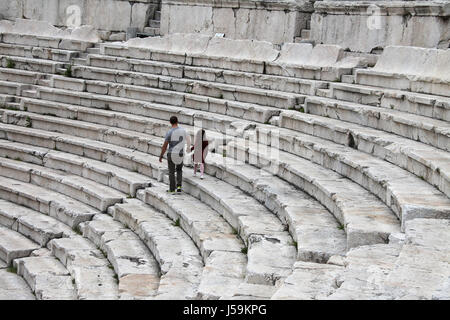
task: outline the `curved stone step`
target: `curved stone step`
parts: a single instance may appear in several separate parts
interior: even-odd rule
[[[5,55],[11,56],[30,57],[41,59],[45,59],[54,61],[65,62],[69,62],[78,55],[78,51],[67,50],[63,50],[51,48],[35,47],[27,45],[12,44],[4,43],[0,43],[0,54]]]
[[[341,120],[366,126],[402,136],[409,139],[422,142],[450,152],[450,127],[447,121],[436,120],[421,116],[412,114],[408,114],[400,111],[380,108],[348,102],[344,102],[332,99],[313,97],[308,97],[305,101],[305,111],[312,114]]]
[[[37,257],[31,257],[16,259],[14,263],[17,269],[17,273],[23,277],[35,294],[37,299],[42,300],[73,300],[77,299],[75,287],[69,272],[55,257],[49,256],[41,256]]]
[[[30,98],[20,98],[21,104],[21,110],[26,110],[32,113],[68,119],[77,120],[89,123],[93,123],[100,125],[128,130],[135,132],[146,133],[162,137],[164,137],[169,126],[167,119],[162,120],[144,116],[135,115],[125,112],[117,112],[109,110],[105,110],[94,108],[85,107]],[[210,132],[209,138],[222,144],[226,137],[222,133]],[[195,136],[195,127],[184,124],[183,127],[192,138]]]
[[[223,69],[182,65],[157,61],[133,59],[97,54],[89,54],[87,65],[94,67],[139,72],[157,75],[164,75],[177,78],[183,78],[208,81],[227,84],[288,92],[306,94],[313,94],[316,88],[321,88],[327,85],[325,82],[321,81],[263,74],[236,71]]]
[[[110,206],[121,201],[127,195],[113,189],[90,180],[58,170],[51,169],[44,167],[15,160],[0,158],[0,175],[10,178],[13,178],[24,182],[42,186],[48,189],[59,192],[65,195],[80,201],[97,209],[104,212]]]
[[[183,181],[183,190],[210,206],[220,213],[231,226],[236,229],[238,233],[245,242],[247,246],[248,263],[246,273],[246,281],[250,283],[274,285],[281,279],[289,275],[296,256],[296,250],[292,238],[286,230],[287,226],[283,225],[278,218],[256,200],[230,184],[209,176],[204,179],[200,180],[184,176]]]
[[[130,199],[121,204],[116,204],[112,210],[111,210],[115,220],[119,221],[138,234],[141,239],[148,247],[160,265],[161,275],[159,286],[155,299],[194,299],[197,295],[197,289],[199,285],[203,267],[202,259],[197,248],[187,234],[178,227],[168,218],[163,214],[156,211],[141,201],[136,199]]]
[[[344,271],[344,267],[330,264],[320,264],[308,262],[299,262],[301,261],[295,263],[293,273],[289,276],[272,296],[271,300],[321,300],[325,299],[337,290],[337,279]]]
[[[23,278],[16,274],[7,270],[4,266],[7,264],[2,265],[3,262],[0,259],[0,300],[34,300],[36,299],[26,282]]]
[[[75,232],[70,228],[64,224],[49,216],[44,215],[36,211],[16,204],[11,202],[0,199],[0,225],[1,225],[19,233],[24,236],[37,243],[42,247],[45,247],[50,240],[56,238],[75,236]]]
[[[56,73],[56,71],[64,66],[64,63],[58,62],[42,59],[29,58],[16,56],[10,56],[0,55],[0,60],[1,66],[6,67],[7,65],[7,61],[13,61],[15,64],[14,68],[26,70],[31,71],[43,72],[48,73]]]
[[[54,218],[68,225],[69,227],[74,228],[80,223],[86,221],[91,220],[94,215],[98,213],[97,210],[78,201],[56,192],[48,190],[39,186],[4,177],[0,177],[0,198],[32,209]]]
[[[267,207],[271,211],[285,224],[289,225],[289,231],[296,243],[298,260],[326,263],[331,256],[345,253],[347,245],[345,231],[340,227],[339,223],[333,215],[320,204],[305,193],[274,175],[239,161],[216,154],[209,154],[205,172],[235,186],[252,196]]]
[[[214,210],[205,204],[186,194],[181,194],[174,197],[166,193],[168,186],[157,182],[152,182],[152,186],[138,192],[138,198],[166,215],[175,223],[179,222],[180,227],[186,232],[200,250],[205,266],[202,273],[200,284],[197,291],[199,299],[209,299],[230,298],[238,286],[243,283],[245,274],[245,267],[247,263],[247,258],[241,251],[244,246],[243,242],[239,239],[231,226]]]
[[[113,83],[119,83],[132,90],[134,86],[142,86],[195,94],[208,97],[228,100],[230,104],[235,105],[239,104],[234,102],[250,103],[271,108],[276,108],[287,109],[303,102],[304,97],[296,93],[292,93],[256,88],[251,88],[232,84],[228,84],[199,80],[179,78],[175,78],[147,73],[143,73],[132,71],[122,71],[115,69],[102,68],[89,66],[73,66],[73,74],[78,78],[86,80],[85,82],[88,87],[92,80]],[[184,99],[191,99],[192,95],[186,94]]]
[[[393,109],[422,116],[433,118],[437,120],[441,120],[450,121],[450,98],[441,96],[384,88],[365,85],[338,83],[330,83],[331,97],[338,100],[370,105],[388,109]]]
[[[118,299],[119,295],[118,280],[113,268],[103,254],[88,240],[80,236],[71,238],[54,239],[49,242],[48,246],[52,253],[67,269],[74,280],[77,298],[81,300],[105,300]]]
[[[11,266],[14,259],[16,259],[29,256],[33,251],[39,249],[40,247],[38,244],[25,237],[17,232],[5,227],[0,226],[0,259],[6,262],[6,266]]]
[[[137,173],[129,171],[107,163],[70,154],[39,147],[35,147],[30,145],[2,140],[0,140],[0,157],[6,157],[40,165],[53,169],[60,170],[80,176],[100,183],[132,196],[135,196],[137,190],[145,187],[149,185],[150,179]]]
[[[0,137],[8,140],[65,152],[101,161],[145,175],[151,177],[158,179],[163,171],[167,171],[166,167],[162,167],[158,160],[153,157],[148,157],[147,153],[136,151],[111,144],[71,136],[64,134],[56,134],[41,130],[20,127],[20,126],[0,124]]]
[[[392,211],[374,195],[350,180],[332,171],[310,161],[279,150],[260,145],[248,141],[246,145],[232,141],[227,146],[227,157],[241,159],[259,168],[264,169],[298,187],[317,200],[331,212],[345,229],[347,237],[347,249],[367,244],[380,243],[386,243],[390,234],[400,231],[400,222]]]
[[[94,243],[103,251],[114,268],[114,270],[118,277],[120,299],[149,299],[156,294],[159,284],[159,265],[146,246],[136,234],[108,215],[96,215],[91,221],[83,223],[80,227],[83,233],[83,236],[89,239]]]
[[[450,197],[450,166],[449,168],[450,155],[446,152],[440,149],[393,134],[370,128],[350,123],[341,122],[343,121],[313,115],[290,112],[280,116],[280,126],[287,129],[280,129],[279,136],[291,136],[294,134],[299,135],[299,139],[309,143],[328,145],[329,143],[321,139],[330,140],[341,145],[347,145],[352,148],[371,154],[386,161],[394,164],[418,176],[433,185]],[[299,132],[314,136],[310,137],[297,133]],[[261,132],[261,136],[269,134],[266,132]],[[284,147],[280,140],[280,147]],[[289,140],[285,138],[282,140]]]

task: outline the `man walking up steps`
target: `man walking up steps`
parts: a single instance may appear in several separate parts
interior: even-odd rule
[[[172,194],[182,191],[182,174],[184,154],[185,145],[189,146],[190,144],[189,140],[191,139],[187,136],[186,131],[182,128],[178,126],[178,120],[176,116],[172,116],[170,119],[170,123],[172,127],[167,133],[165,137],[165,141],[162,147],[161,153],[159,159],[161,163],[168,146],[168,151],[167,155],[169,175],[170,187],[168,192]],[[176,172],[176,178],[175,175],[175,170]]]

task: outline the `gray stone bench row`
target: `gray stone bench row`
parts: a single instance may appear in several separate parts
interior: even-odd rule
[[[280,133],[287,137],[300,132],[314,137],[303,136],[297,140],[324,142],[313,137],[330,140],[338,144],[347,146],[373,155],[402,168],[414,174],[437,188],[445,194],[450,197],[450,155],[446,152],[428,145],[395,135],[355,124],[333,119],[295,112],[283,112],[280,118],[280,127],[290,129],[286,131],[272,131],[276,140]],[[261,143],[271,143],[265,141],[270,138],[271,130],[259,129],[259,137]]]
[[[401,46],[387,46],[373,68],[365,70],[356,70],[356,83],[366,85],[371,85],[388,88],[392,88],[404,90],[409,90],[413,92],[425,93],[450,97],[450,78],[448,70],[448,66],[450,62],[450,52],[447,50],[443,50],[431,48],[425,48]]]
[[[17,232],[35,242],[42,247],[45,247],[49,241],[56,238],[75,236],[75,232],[68,226],[49,216],[40,213],[36,211],[5,200],[0,199],[0,225]]]
[[[99,212],[95,209],[80,202],[56,192],[48,190],[39,186],[3,177],[0,177],[0,197],[5,200],[24,206],[57,219],[72,228],[76,227],[80,222],[91,220],[94,215]]]
[[[52,254],[66,267],[74,281],[78,300],[106,300],[117,299],[119,295],[118,282],[114,269],[100,250],[96,248],[94,244],[81,236],[78,237],[54,239],[49,242],[48,246]]]
[[[50,60],[55,61],[68,63],[72,61],[71,60],[79,55],[79,51],[69,50],[65,50],[50,48],[35,46],[14,44],[0,43],[0,55],[15,56],[30,58]]]
[[[86,80],[93,80],[124,84],[157,88],[174,91],[190,93],[220,99],[231,101],[248,103],[284,109],[291,108],[303,101],[304,96],[294,93],[247,87],[201,80],[188,79],[129,71],[122,71],[111,68],[110,69],[87,66],[73,66],[73,75],[78,78]],[[86,85],[89,86],[90,81],[85,81]]]
[[[51,132],[11,125],[0,124],[0,137],[7,140],[60,151],[101,161],[126,169],[137,172],[152,178],[159,179],[163,171],[167,170],[158,161],[144,153],[115,145],[72,136],[64,134],[56,134]]]
[[[52,169],[37,165],[31,164],[16,160],[0,158],[0,175],[9,178],[13,178],[20,181],[37,185],[58,192],[82,202],[95,208],[101,211],[105,211],[110,206],[123,200],[126,196],[125,194],[108,187],[84,178],[58,170]]]
[[[88,54],[86,65],[92,67],[120,70],[148,74],[167,76],[175,78],[181,78],[207,81],[226,84],[287,92],[313,95],[317,88],[326,88],[329,83],[322,81],[264,74],[214,68],[190,66],[164,62],[147,60],[133,59],[96,54]]]
[[[137,189],[143,188],[149,186],[150,182],[149,178],[134,172],[120,168],[104,162],[85,158],[45,148],[38,147],[2,140],[0,140],[0,156],[23,161],[40,165],[53,169],[60,170],[86,178],[110,187],[134,197]]]
[[[339,223],[333,215],[315,200],[302,191],[289,184],[278,177],[240,161],[224,157],[220,154],[214,153],[208,155],[208,159],[205,172],[237,187],[263,204],[268,209],[278,216],[281,221],[289,227],[289,231],[296,243],[297,251],[297,260],[326,263],[331,256],[345,254],[347,245],[345,231],[339,227]]]
[[[64,67],[64,63],[43,59],[28,58],[15,56],[10,56],[0,55],[0,65],[4,68],[8,67],[8,62],[12,61],[14,64],[14,68],[30,71],[49,73],[53,74],[57,73],[58,69],[62,68]]]
[[[115,221],[109,216],[104,214],[102,215],[96,215],[91,221],[82,223],[80,226],[84,236],[93,242],[96,246],[102,250],[112,265],[119,281],[119,299],[151,299],[156,293],[159,285],[160,277],[159,265],[147,247],[136,234],[119,222]]]
[[[33,300],[37,299],[26,282],[22,277],[12,272],[9,272],[6,268],[6,264],[0,260],[0,300]]]
[[[31,240],[17,232],[3,226],[0,226],[0,259],[4,261],[7,266],[12,266],[13,260],[20,258],[29,256],[32,252],[40,248],[39,244]]]
[[[218,211],[223,217],[236,231],[246,243],[248,260],[246,271],[246,282],[256,284],[275,285],[289,274],[296,257],[296,250],[292,238],[286,230],[287,226],[283,225],[280,220],[256,200],[235,187],[221,180],[208,176],[200,180],[185,175],[183,187],[186,192]]]
[[[280,51],[274,49],[272,44],[261,41],[237,40],[223,38],[199,39],[200,43],[195,48],[190,41],[184,48],[179,42],[176,49],[159,44],[167,40],[173,45],[173,37],[180,37],[180,35],[170,35],[170,36],[158,39],[133,39],[126,43],[100,44],[100,54],[114,56],[150,60],[183,64],[188,65],[217,68],[248,72],[282,74],[295,75],[285,72],[286,67],[281,65],[287,65],[302,75],[311,79],[338,80],[342,74],[351,73],[352,68],[359,65],[360,61],[346,60],[342,59],[342,48],[330,45],[318,45],[314,47],[310,44],[289,43],[284,45]],[[187,39],[179,39],[186,43]],[[188,35],[189,38],[195,35]],[[153,40],[158,43],[151,43]]]
[[[155,154],[160,150],[157,148],[162,142],[163,141],[157,139],[153,139],[155,148],[152,148],[154,154]],[[155,166],[155,168],[159,168],[159,165],[156,163]],[[292,156],[294,162],[296,161],[294,156]],[[153,176],[155,177],[155,178],[159,176],[157,175]],[[115,155],[118,156],[117,152]],[[387,208],[383,209],[381,210],[387,210],[385,209]],[[155,170],[155,172],[159,172],[157,171]],[[156,159],[155,158],[155,163],[156,161]],[[125,149],[124,151],[126,152]],[[377,241],[379,241],[378,239]],[[342,224],[342,221],[341,222]]]
[[[28,130],[27,130],[22,131],[22,133],[28,132],[28,134],[34,137],[38,131],[38,130],[31,129],[31,133],[29,128]],[[148,172],[148,170],[154,170],[148,167],[149,163],[148,161],[150,157],[147,154],[145,156],[147,167],[145,168],[145,172]],[[110,150],[112,149],[116,155],[120,153],[120,148],[111,145]],[[96,152],[99,152],[100,148],[99,147],[100,144],[96,142],[92,142],[92,147],[95,148]],[[159,167],[156,157],[152,157],[150,158],[154,158],[153,160],[155,171],[157,171]],[[71,144],[72,143],[81,143],[80,138],[72,138]],[[47,140],[51,137],[51,139],[61,139],[61,137],[55,137],[54,135],[48,134]],[[13,131],[10,125],[9,128],[7,135],[8,133],[9,137]],[[73,150],[75,148],[69,148],[69,146],[66,148],[69,149]],[[126,150],[127,153],[131,152],[128,150]],[[17,126],[15,130],[17,133]],[[89,154],[85,152],[84,152],[84,154]],[[237,226],[235,223],[235,227],[237,228]],[[292,247],[294,250],[295,251],[294,247]],[[23,139],[22,142],[24,142]],[[256,205],[256,203],[253,204]],[[67,151],[69,150],[64,150]],[[247,236],[249,235],[248,233]]]
[[[351,102],[368,105],[410,113],[432,118],[439,120],[450,121],[450,98],[441,96],[397,90],[393,89],[376,87],[367,85],[363,85],[342,83],[330,83],[330,97],[338,100]]]
[[[181,229],[174,225],[172,221],[163,214],[156,211],[139,200],[135,199],[129,199],[122,204],[118,204],[110,210],[115,220],[119,221],[135,232],[151,251],[153,255],[159,263],[161,272],[161,276],[158,289],[155,295],[154,299],[194,299],[197,294],[197,289],[200,283],[203,266],[203,262],[198,249],[186,233]]]
[[[392,133],[448,151],[450,151],[450,125],[445,121],[437,120],[413,114],[409,114],[399,111],[386,109],[349,102],[343,102],[328,98],[308,97],[305,101],[305,112],[325,117],[333,118]]]
[[[13,33],[6,32],[2,32],[0,35],[0,42],[8,44],[17,45],[24,45],[36,47],[52,48],[57,49],[79,51],[85,51],[96,44],[95,42],[84,41],[75,39],[67,39],[55,37],[43,36],[27,34]]]
[[[244,283],[245,269],[247,258],[241,251],[244,245],[241,239],[236,235],[231,227],[220,214],[205,204],[186,194],[181,194],[174,197],[167,194],[168,185],[154,181],[152,186],[138,192],[138,198],[164,214],[174,222],[179,221],[180,226],[194,242],[199,249],[205,265],[197,292],[197,297],[201,299],[208,299],[231,298],[240,284]]]
[[[296,186],[317,200],[331,212],[340,223],[346,232],[347,249],[367,244],[386,242],[390,234],[400,231],[400,222],[392,211],[374,195],[349,179],[341,175],[311,161],[286,152],[249,141],[242,143],[238,141],[231,141],[226,148],[227,157],[243,160],[257,167],[262,168]]]

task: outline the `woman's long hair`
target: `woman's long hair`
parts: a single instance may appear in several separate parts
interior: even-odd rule
[[[203,155],[203,141],[207,140],[206,139],[206,134],[204,129],[199,129],[196,134],[194,142],[194,163],[202,163]]]

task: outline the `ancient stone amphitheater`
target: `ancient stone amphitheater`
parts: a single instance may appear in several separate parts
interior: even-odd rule
[[[0,117],[0,299],[450,299],[450,3],[446,1],[268,1],[100,0],[79,1],[82,27],[68,27],[63,18],[69,1],[0,0]],[[183,194],[167,195],[167,163],[157,161],[171,115],[176,115],[190,136],[203,127],[211,143],[204,180],[194,177],[188,163],[184,170]]]

